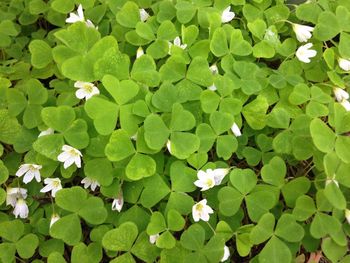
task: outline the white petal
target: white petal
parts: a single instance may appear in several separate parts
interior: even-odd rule
[[[55,197],[56,193],[63,188],[61,187],[63,186],[58,186],[60,187],[56,187],[52,189],[52,197]]]
[[[77,11],[78,16],[80,17],[81,21],[82,21],[86,20],[84,18],[83,8],[81,4],[79,4]]]
[[[223,12],[221,16],[221,22],[224,23],[230,22],[235,16],[235,13],[230,11],[231,7],[229,5]]]
[[[29,170],[24,176],[23,181],[25,184],[26,184],[32,181],[34,177],[35,174],[34,171]]]
[[[51,191],[53,188],[54,187],[50,184],[47,185],[40,190],[40,192],[45,193]]]
[[[221,262],[223,262],[227,260],[228,258],[229,260],[230,254],[229,248],[225,245],[224,248],[224,254],[221,260]]]
[[[350,71],[350,60],[345,59],[341,58],[338,61],[338,63],[339,67],[345,71]]]
[[[238,137],[242,135],[240,130],[237,124],[235,123],[234,123],[231,128],[231,130],[236,137]]]
[[[88,93],[85,89],[81,88],[82,89],[78,89],[75,93],[75,94],[78,99],[82,99],[88,96],[89,96],[89,91]]]
[[[74,159],[74,161],[77,167],[80,168],[81,168],[81,160],[79,156],[76,156]]]
[[[80,21],[82,21],[80,17],[77,15],[73,13],[70,13],[70,16],[64,21],[67,23],[74,23]]]
[[[64,165],[64,169],[66,169],[72,165],[75,161],[75,158],[73,157],[68,158],[66,161],[65,160],[63,167]]]
[[[71,154],[70,154],[67,152],[62,152],[62,153],[58,155],[57,159],[59,160],[57,161],[64,162],[70,158],[71,158]]]
[[[37,169],[34,173],[35,178],[37,182],[41,182],[41,176],[39,171]]]
[[[30,169],[30,165],[28,164],[24,164],[20,166],[18,171],[16,172],[16,176],[20,177],[24,174]]]
[[[176,37],[174,40],[174,45],[179,46],[180,48],[181,42],[180,37]]]

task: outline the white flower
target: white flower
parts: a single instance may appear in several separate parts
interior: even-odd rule
[[[71,23],[79,22],[85,22],[88,27],[92,27],[95,28],[94,24],[89,20],[84,21],[86,20],[85,19],[82,5],[80,4],[77,9],[77,14],[73,13],[70,13],[68,18],[64,21],[67,23]]]
[[[313,45],[312,43],[308,43],[308,44],[301,46],[297,49],[296,54],[297,58],[302,62],[306,63],[310,63],[311,62],[310,58],[315,57],[317,54],[318,53],[314,50],[310,49]]]
[[[24,175],[23,182],[26,184],[30,182],[35,178],[37,182],[40,182],[41,180],[40,174],[40,170],[42,167],[41,165],[33,164],[25,164],[21,165],[16,173],[16,176],[20,177]]]
[[[95,191],[96,187],[99,187],[100,185],[97,180],[94,180],[88,177],[86,177],[82,179],[81,183],[84,184],[84,188],[87,189],[89,187],[91,187],[91,190],[94,191]]]
[[[41,133],[37,136],[39,137],[49,135],[54,134],[54,130],[51,128],[49,128],[45,130],[40,132]]]
[[[142,57],[140,56],[144,55],[144,51],[141,46],[137,49],[136,58]]]
[[[169,153],[172,154],[171,149],[171,142],[169,139],[166,144],[166,146],[168,150]]]
[[[140,18],[142,22],[145,22],[149,17],[149,15],[145,9],[139,9]]]
[[[342,102],[344,100],[348,100],[349,98],[349,94],[344,90],[340,88],[336,87],[333,90],[335,96],[337,101],[340,102]]]
[[[27,218],[28,216],[29,210],[27,205],[24,199],[23,198],[19,198],[16,203],[15,207],[13,211],[13,213],[17,219],[19,215],[20,218]]]
[[[345,216],[348,223],[350,224],[350,210],[348,209],[346,209],[345,212]]]
[[[158,238],[159,238],[159,234],[154,234],[156,235],[150,235],[149,237],[149,241],[151,244],[155,244]]]
[[[207,88],[209,89],[207,90],[216,91],[217,90],[217,86],[216,88],[215,84],[213,84]]]
[[[82,99],[84,98],[87,100],[91,98],[92,96],[100,94],[100,92],[98,88],[92,83],[80,81],[76,81],[74,84],[74,87],[78,89],[75,94],[78,99]]]
[[[195,222],[196,222],[200,221],[198,220],[209,221],[209,214],[212,214],[213,212],[212,208],[207,205],[207,201],[208,200],[204,199],[199,202],[195,204],[192,208],[192,215]]]
[[[236,123],[234,123],[231,128],[231,130],[236,137],[238,137],[242,135],[240,129]]]
[[[296,35],[298,41],[301,42],[306,42],[312,37],[312,33],[311,33],[314,29],[313,27],[297,24],[293,23],[292,26],[293,29]]]
[[[339,57],[338,62],[339,67],[345,71],[350,71],[350,60],[345,59],[341,58],[340,59]]]
[[[346,109],[346,111],[350,111],[350,102],[349,101],[344,99],[343,102],[342,100],[340,104]]]
[[[213,75],[215,75],[219,73],[217,65],[215,63],[209,67],[210,70]]]
[[[40,192],[45,193],[51,191],[52,191],[52,197],[55,197],[57,191],[61,190],[62,188],[61,182],[59,178],[46,178],[44,181],[44,183],[47,185],[41,189]]]
[[[221,22],[224,23],[230,22],[235,16],[235,13],[230,11],[231,7],[232,6],[228,6],[222,13],[221,18]]]
[[[209,189],[215,186],[215,181],[214,174],[211,169],[207,169],[206,172],[202,171],[203,170],[198,171],[197,175],[198,179],[194,183],[197,187],[201,188],[201,191],[204,191]]]
[[[187,46],[187,44],[181,44],[181,40],[180,37],[177,36],[174,40],[173,43],[169,42],[168,43],[169,47],[169,51],[168,53],[170,54],[171,49],[173,45],[177,46],[182,49],[185,49]]]
[[[122,193],[120,193],[118,198],[113,200],[112,205],[112,210],[115,211],[115,210],[119,212],[121,211],[124,203],[124,201]]]
[[[6,205],[10,205],[13,207],[15,207],[16,203],[18,198],[25,199],[27,198],[27,189],[23,188],[16,188],[8,187],[7,190],[6,201]]]
[[[82,155],[80,151],[68,145],[63,145],[62,148],[62,153],[58,155],[57,160],[64,163],[64,168],[66,169],[74,163],[75,163],[78,168],[82,167],[81,166],[81,159]]]
[[[221,260],[221,262],[224,262],[225,261],[229,258],[230,254],[229,248],[225,245],[224,248],[224,254]]]
[[[212,170],[213,169],[208,169],[204,172],[203,170],[198,171],[197,175],[198,179],[198,180],[193,183],[198,187],[202,188],[201,191],[204,191],[214,187],[216,185],[220,185],[225,176],[227,175],[230,169],[228,168],[219,168]]]
[[[215,185],[220,185],[225,176],[229,173],[230,169],[228,168],[218,168],[213,170],[210,172],[214,175]],[[212,169],[209,169],[206,171],[210,170]]]
[[[54,213],[53,213],[51,217],[50,224],[50,229],[51,227],[54,223],[60,219],[60,216],[58,214]]]

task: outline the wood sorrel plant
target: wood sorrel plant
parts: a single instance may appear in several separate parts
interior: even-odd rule
[[[0,3],[0,194],[0,262],[96,263],[101,262],[199,262],[257,262],[282,263],[314,261],[350,262],[348,245],[350,230],[349,190],[350,186],[350,104],[348,95],[350,63],[350,2],[346,0],[310,0],[296,6],[281,0],[133,0],[5,0]]]

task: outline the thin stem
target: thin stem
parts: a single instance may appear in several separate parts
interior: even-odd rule
[[[212,227],[208,221],[206,221],[207,224],[214,234],[215,236],[216,234],[215,229]]]

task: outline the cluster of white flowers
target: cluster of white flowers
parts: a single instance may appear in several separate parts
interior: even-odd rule
[[[16,188],[8,187],[7,190],[6,201],[6,205],[10,205],[14,208],[13,213],[17,219],[19,217],[22,218],[27,218],[28,216],[29,210],[25,200],[27,197],[27,189],[23,188]]]
[[[348,92],[338,87],[335,87],[333,90],[335,97],[338,103],[339,102],[346,110],[346,111],[350,111],[350,107],[349,96]]]
[[[306,44],[301,46],[297,49],[296,54],[296,56],[300,62],[309,63],[311,62],[310,58],[314,57],[317,55],[317,51],[312,49],[311,49],[313,45],[312,43],[308,43]],[[307,42],[312,36],[312,31],[315,29],[312,27],[293,23],[292,26],[293,29],[299,42]]]

